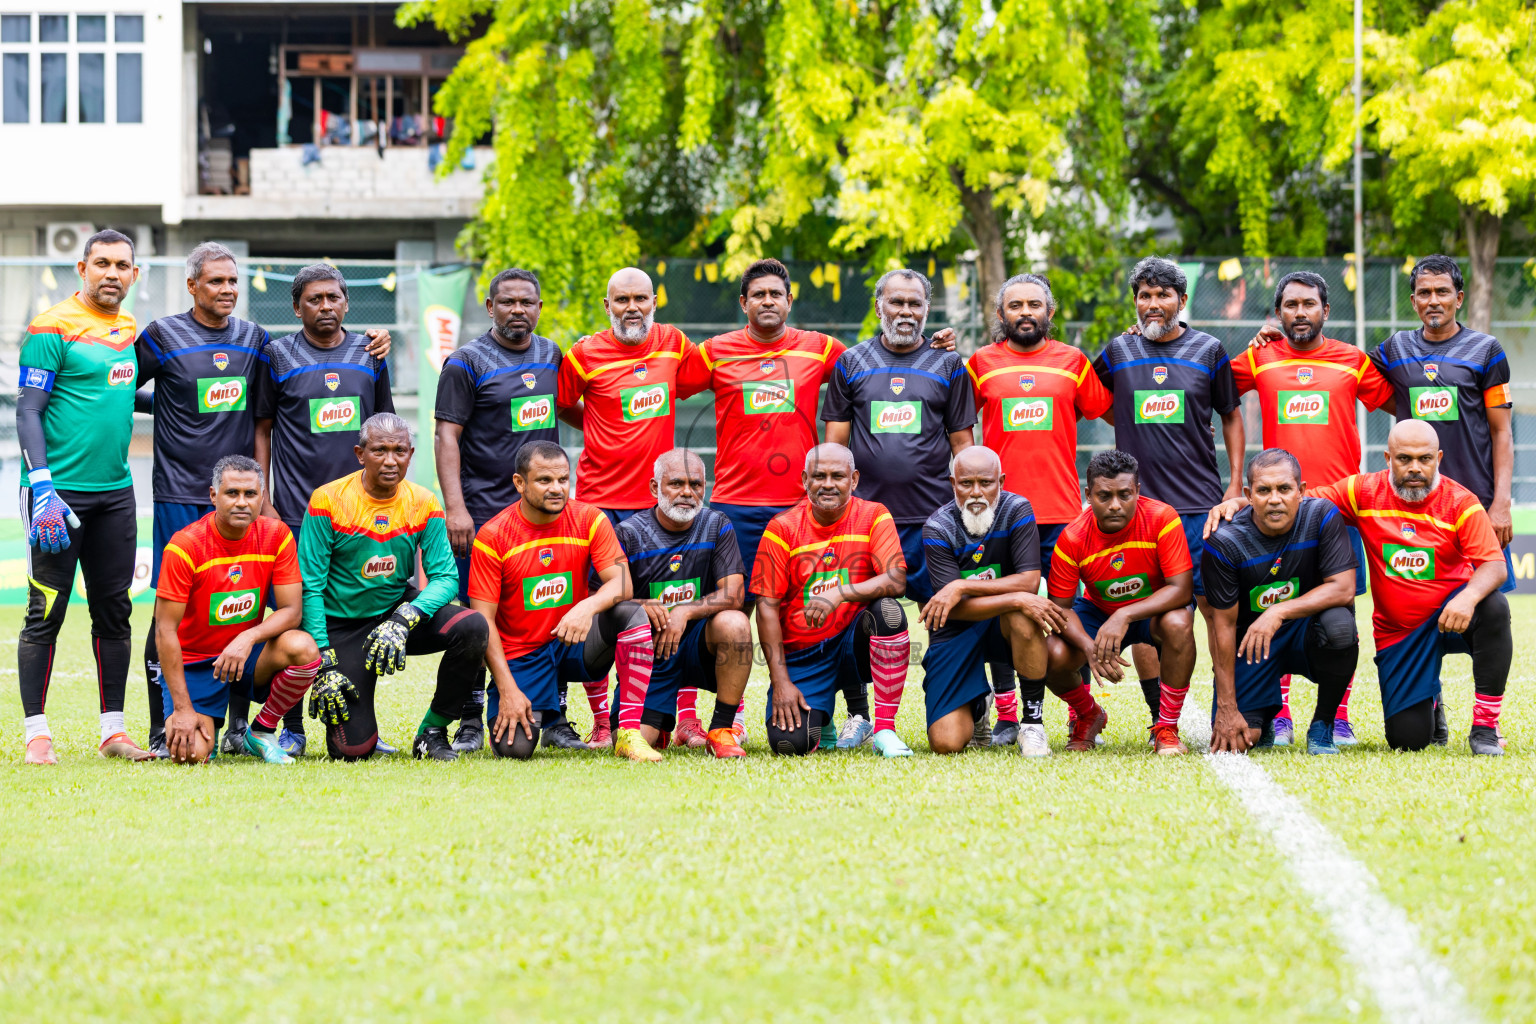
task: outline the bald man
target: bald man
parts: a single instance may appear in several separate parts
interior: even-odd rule
[[[1347,523],[1360,530],[1365,548],[1374,606],[1373,627],[1387,741],[1394,749],[1416,750],[1449,740],[1439,681],[1442,658],[1449,653],[1471,654],[1475,697],[1468,743],[1474,755],[1502,755],[1498,724],[1512,657],[1510,609],[1499,589],[1506,577],[1506,564],[1491,521],[1475,495],[1440,472],[1442,454],[1435,429],[1423,420],[1398,421],[1389,435],[1385,471],[1352,476],[1309,492],[1335,504]],[[1229,518],[1246,502],[1239,497],[1213,510],[1212,519]]]
[[[767,728],[770,749],[779,754],[804,755],[822,746],[823,729],[829,729],[837,690],[851,697],[872,681],[875,693],[874,749],[884,757],[904,757],[913,754],[893,729],[905,681],[910,647],[905,616],[897,599],[906,587],[906,565],[893,519],[882,504],[852,496],[860,478],[851,452],[840,444],[821,444],[807,453],[801,478],[806,500],[773,518],[764,532],[752,579],[759,636],[770,676]],[[838,740],[837,747],[854,747],[870,736],[867,722],[850,703],[850,723],[862,719],[866,727]]]
[[[923,660],[928,736],[931,749],[937,753],[957,753],[971,742],[976,722],[985,714],[989,688],[985,665],[998,662],[1010,664],[1022,680],[1024,699],[1017,740],[1023,756],[1049,755],[1042,715],[1048,663],[1047,636],[1065,627],[1065,612],[1039,593],[1041,562],[1038,529],[1030,501],[1003,488],[1005,478],[997,452],[978,446],[965,449],[952,458],[949,479],[953,499],[938,509],[923,526],[923,545],[934,595],[922,609],[931,642]]]

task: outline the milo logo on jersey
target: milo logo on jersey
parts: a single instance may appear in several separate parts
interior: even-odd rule
[[[223,626],[256,620],[260,607],[261,593],[259,589],[242,590],[214,593],[209,597],[209,618],[208,622],[210,626]]]
[[[568,572],[559,573],[523,579],[524,608],[529,612],[545,610],[573,603],[573,587],[572,574]]]
[[[1250,592],[1250,611],[1261,613],[1276,605],[1299,596],[1300,590],[1299,577],[1283,581],[1268,582],[1252,588]]]
[[[1135,423],[1164,424],[1181,424],[1185,422],[1185,409],[1184,392],[1180,390],[1161,391],[1157,390],[1136,390],[1134,394],[1135,416]]]
[[[1383,550],[1383,564],[1387,575],[1409,580],[1428,581],[1435,579],[1435,553],[1431,548],[1393,544],[1385,544]]]
[[[745,381],[742,386],[743,412],[749,415],[794,412],[794,386],[792,380]]]
[[[510,403],[511,417],[511,429],[515,431],[528,431],[538,429],[554,428],[555,423],[554,397],[549,395],[541,395],[523,398],[513,398]]]
[[[830,572],[815,572],[810,575],[803,588],[803,603],[810,604],[815,598],[849,584],[849,575],[846,567]]]
[[[361,424],[360,399],[353,397],[330,399],[309,399],[312,433],[358,430]]]
[[[1105,581],[1095,581],[1094,585],[1103,601],[1115,603],[1137,600],[1149,596],[1151,592],[1150,581],[1148,574],[1138,574]]]
[[[197,379],[198,399],[198,412],[203,413],[211,413],[229,411],[240,411],[246,409],[246,384],[245,377],[203,378]]]
[[[666,383],[654,385],[621,389],[622,416],[624,421],[631,422],[664,416],[671,412],[670,390]]]
[[[697,577],[684,580],[651,582],[650,587],[650,597],[668,608],[697,601],[700,596],[700,581]]]
[[[870,407],[870,429],[872,433],[893,433],[916,434],[921,432],[921,405],[915,401],[896,402],[874,401]]]
[[[1450,421],[1459,419],[1457,392],[1453,388],[1443,387],[1418,387],[1409,389],[1412,418],[1431,421]]]
[[[391,576],[395,573],[398,563],[396,555],[382,555],[368,558],[361,569],[361,576],[365,579],[372,579]]]
[[[1329,394],[1321,391],[1279,391],[1278,396],[1278,422],[1282,424],[1303,424],[1326,425],[1329,421]]]
[[[1004,431],[1035,430],[1049,430],[1053,428],[1054,418],[1053,398],[1048,397],[1039,398],[1005,398],[1002,403],[1003,427]]]
[[[107,380],[108,385],[113,387],[133,384],[136,374],[136,363],[130,360],[117,362],[111,365],[108,371]]]
[[[1000,579],[1000,564],[989,564],[972,569],[960,569],[960,577],[964,579],[993,580]]]

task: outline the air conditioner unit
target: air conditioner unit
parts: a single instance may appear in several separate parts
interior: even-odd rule
[[[134,239],[136,259],[144,257],[157,255],[155,251],[152,225],[146,224],[135,224],[125,232]]]
[[[46,252],[49,257],[67,259],[72,262],[80,260],[83,255],[84,242],[96,231],[94,225],[89,223],[49,223],[46,227]]]

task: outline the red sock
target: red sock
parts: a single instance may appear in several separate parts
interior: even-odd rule
[[[654,656],[649,623],[622,631],[617,637],[615,661],[619,685],[619,707],[618,726],[622,729],[636,729],[640,727],[646,696],[650,682]]]
[[[1090,687],[1086,684],[1082,684],[1062,697],[1074,714],[1079,718],[1090,719],[1098,714],[1102,710],[1092,695]]]
[[[1335,716],[1336,721],[1349,722],[1348,705],[1353,686],[1353,676],[1345,691]]]
[[[603,723],[609,716],[609,692],[606,678],[582,683],[589,703],[589,707],[594,717],[594,723]]]
[[[321,663],[319,658],[306,665],[286,668],[274,675],[270,683],[269,696],[252,725],[264,731],[276,731],[284,714],[301,701],[318,673]]]
[[[1484,726],[1497,729],[1502,707],[1503,695],[1490,695],[1478,693],[1475,697],[1472,722],[1473,726]]]
[[[997,722],[1018,722],[1018,699],[1017,690],[1015,689],[1003,694],[995,694],[997,717]]]
[[[1160,686],[1160,709],[1158,719],[1158,725],[1171,724],[1177,726],[1189,687],[1175,689],[1164,680]]]
[[[886,637],[878,636],[870,638],[870,660],[874,694],[874,731],[893,729],[903,693],[907,674],[910,646],[909,634],[905,630],[899,634]]]
[[[1285,674],[1280,677],[1280,683],[1282,695],[1282,705],[1281,710],[1276,714],[1276,718],[1292,719],[1292,714],[1289,703],[1289,694],[1291,682],[1291,674]]]
[[[685,721],[699,721],[697,710],[698,689],[691,687],[684,687],[679,689],[677,696],[676,709],[677,724],[679,729]]]

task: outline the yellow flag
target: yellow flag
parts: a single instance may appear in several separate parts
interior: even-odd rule
[[[397,285],[397,274],[392,270],[380,283],[382,288],[388,292],[393,292]]]
[[[1405,275],[1410,275],[1417,261],[1413,255],[1406,256],[1400,271]]]
[[[53,271],[52,267],[45,265],[42,269],[40,277],[41,282],[45,288],[51,291],[58,287],[58,283]]]
[[[792,300],[797,300],[799,295],[800,285],[798,281],[792,281],[790,285],[790,291]]]
[[[656,308],[664,308],[667,304],[667,295],[665,285],[661,283],[656,290]]]
[[[946,290],[956,288],[958,279],[956,271],[951,267],[947,267],[943,270],[942,277],[943,284]]]
[[[262,270],[257,269],[251,281],[251,286],[253,290],[264,293],[267,289],[267,284]]]
[[[1345,269],[1343,277],[1346,289],[1352,292],[1355,291],[1357,281],[1356,268],[1352,259]]]
[[[817,265],[812,270],[809,275],[812,285],[817,288],[821,288],[824,283],[824,279],[821,266]]]
[[[927,270],[927,275],[930,279],[936,274],[936,261],[931,257],[928,261]]]
[[[702,279],[702,263],[696,263],[694,269],[694,278],[696,282]]]
[[[656,273],[658,277],[664,276],[666,271],[666,261],[658,261],[656,269]]]
[[[719,277],[719,268],[716,262],[711,262],[704,265],[704,275],[707,282],[713,284],[717,282]]]
[[[1236,279],[1242,276],[1243,270],[1241,262],[1238,258],[1230,258],[1219,265],[1217,274],[1218,280],[1225,283]]]

